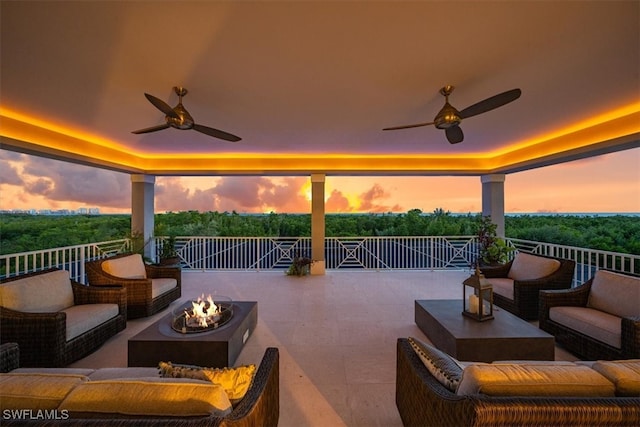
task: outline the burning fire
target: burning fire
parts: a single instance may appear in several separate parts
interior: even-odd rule
[[[214,302],[210,294],[205,301],[204,294],[195,301],[192,301],[192,310],[185,310],[185,314],[186,326],[193,327],[201,327],[205,328],[219,321],[221,317],[221,310]]]

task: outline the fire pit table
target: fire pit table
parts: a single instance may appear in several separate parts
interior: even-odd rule
[[[128,367],[142,366],[151,367],[157,366],[160,361],[170,361],[174,363],[188,364],[211,367],[225,367],[233,365],[247,340],[253,332],[257,324],[257,301],[235,301],[222,304],[225,310],[232,310],[231,317],[211,328],[196,332],[190,328],[183,330],[180,323],[180,327],[176,327],[176,320],[183,308],[189,306],[191,299],[178,304],[178,310],[174,309],[171,313],[157,321],[128,340]]]

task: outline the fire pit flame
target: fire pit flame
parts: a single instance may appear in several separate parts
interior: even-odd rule
[[[206,331],[217,328],[227,323],[232,318],[232,305],[227,297],[220,297],[230,302],[224,302],[218,301],[216,304],[210,294],[205,300],[204,293],[203,295],[178,309],[174,310],[174,315],[171,328],[180,333],[194,333]]]
[[[205,328],[209,326],[209,324],[219,321],[220,317],[220,312],[217,305],[214,302],[210,294],[205,302],[204,298],[204,294],[195,301],[192,301],[192,310],[185,310],[185,317],[187,326],[199,326]]]

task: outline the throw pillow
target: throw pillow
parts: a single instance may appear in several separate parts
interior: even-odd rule
[[[587,306],[620,317],[631,317],[640,316],[640,277],[626,275],[604,270],[598,270],[594,275],[588,299]]]
[[[159,362],[159,372],[161,377],[180,378],[189,378],[207,381],[212,383],[221,385],[227,394],[232,404],[235,404],[242,399],[250,387],[256,371],[256,366],[252,364],[237,367],[223,368],[208,368],[191,365],[175,364],[168,362]]]
[[[123,257],[108,259],[102,262],[102,270],[110,275],[122,278],[133,279],[146,279],[146,270],[141,254],[131,254],[133,255]]]
[[[32,313],[45,313],[58,312],[74,305],[74,295],[70,280],[69,272],[65,270],[58,270],[41,274],[36,274],[32,276],[3,283],[0,287],[0,305],[13,310]]]
[[[408,340],[416,353],[424,364],[428,371],[444,386],[451,391],[455,392],[462,378],[463,368],[457,360],[446,353],[439,350],[433,346],[423,342],[410,336]]]
[[[533,280],[545,277],[553,273],[560,267],[561,263],[556,259],[547,258],[521,252],[519,252],[515,257],[507,276],[511,279],[524,281],[525,280]]]

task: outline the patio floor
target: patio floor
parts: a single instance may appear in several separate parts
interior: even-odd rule
[[[325,276],[290,277],[279,271],[257,272],[183,272],[183,298],[212,294],[224,295],[236,300],[258,300],[258,324],[235,364],[258,363],[266,347],[273,346],[280,349],[280,426],[381,426],[390,427],[402,425],[395,403],[395,385],[396,341],[398,337],[413,336],[428,340],[414,323],[414,299],[460,299],[462,292],[461,282],[469,275],[469,271],[360,271],[328,271]],[[95,353],[74,363],[71,367],[123,367],[127,365],[127,340],[158,318],[167,314],[166,310],[149,318],[130,320],[126,329],[109,341]],[[576,360],[574,356],[556,347],[556,360]]]

